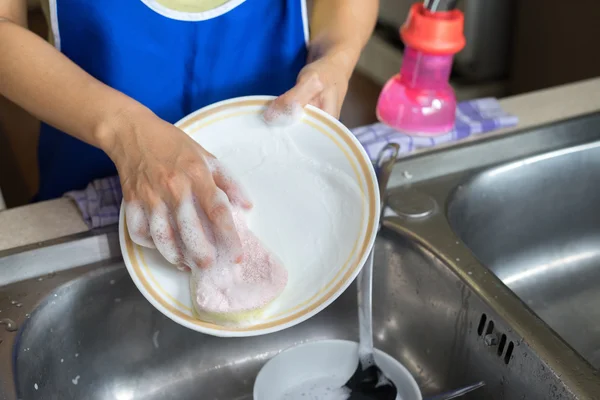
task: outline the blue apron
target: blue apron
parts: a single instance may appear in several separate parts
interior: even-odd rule
[[[202,107],[221,100],[244,95],[280,95],[293,86],[298,73],[305,63],[307,54],[305,33],[303,0],[248,0],[221,16],[203,21],[185,21],[168,18],[150,8],[140,0],[55,0],[53,28],[56,42],[65,55],[97,79],[135,99],[151,109],[160,117],[171,123]],[[92,180],[117,174],[115,166],[102,151],[69,136],[43,123],[39,143],[40,186],[37,201],[58,197],[70,190],[82,189]]]

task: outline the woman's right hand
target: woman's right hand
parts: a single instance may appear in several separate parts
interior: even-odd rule
[[[124,113],[117,118],[114,134],[105,150],[117,166],[124,196],[126,221],[131,239],[140,246],[155,247],[167,261],[182,269],[210,267],[215,262],[217,248],[228,252],[219,256],[230,256],[234,262],[241,262],[243,256],[241,242],[233,220],[231,204],[248,210],[252,205],[242,188],[212,154],[207,151],[181,130],[159,118],[146,108],[130,113]]]

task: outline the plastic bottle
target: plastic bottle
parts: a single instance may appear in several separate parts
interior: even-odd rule
[[[463,33],[464,17],[461,11],[457,10],[431,12],[421,3],[412,5],[407,19],[400,29],[400,35],[405,45],[405,49],[400,73],[391,78],[384,87],[380,95],[377,106],[377,116],[380,121],[404,133],[421,136],[435,136],[449,132],[454,126],[456,114],[456,97],[449,81],[454,55],[465,47],[465,38]]]

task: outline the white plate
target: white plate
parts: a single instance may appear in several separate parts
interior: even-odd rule
[[[342,387],[353,374],[358,364],[358,343],[344,340],[327,340],[307,343],[289,349],[272,358],[260,371],[255,381],[253,393],[253,400],[278,400],[289,399],[290,390],[299,398],[307,400],[319,399],[336,400],[345,397],[337,389]],[[404,366],[388,354],[376,349],[375,354],[376,363],[386,375],[396,386],[398,390],[397,400],[423,400],[419,387],[411,374]],[[310,389],[315,388],[319,391],[310,393]],[[327,396],[322,395],[327,392]]]
[[[287,287],[279,298],[267,307],[261,320],[234,327],[205,322],[198,319],[193,311],[189,286],[189,273],[179,271],[163,259],[157,251],[134,245],[127,232],[122,205],[120,219],[120,243],[126,266],[139,290],[159,310],[174,321],[191,329],[217,336],[254,336],[278,331],[295,325],[311,317],[329,305],[350,285],[361,269],[375,240],[379,215],[379,196],[374,169],[361,145],[347,128],[327,114],[311,106],[307,107],[301,122],[287,128],[268,128],[262,119],[262,113],[273,96],[252,96],[224,101],[204,108],[188,116],[176,124],[228,166],[249,193],[254,205],[248,221],[250,227],[263,242],[282,259],[289,276]],[[335,182],[325,188],[317,181],[306,190],[307,182],[290,181],[283,185],[265,187],[260,177],[248,173],[254,165],[240,165],[235,151],[264,151],[264,141],[274,134],[273,129],[283,129],[301,152],[344,173],[356,186],[356,201],[350,205],[357,212],[341,214],[331,213],[329,229],[317,231],[308,227],[322,225],[323,212],[320,208],[335,209],[348,206],[344,201],[345,194],[336,189]],[[318,194],[327,189],[340,199],[333,204],[321,204],[324,200]],[[286,225],[274,217],[286,212]],[[305,187],[301,197],[298,193],[298,187]]]

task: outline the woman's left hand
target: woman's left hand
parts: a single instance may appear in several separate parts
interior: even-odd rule
[[[354,64],[343,53],[339,52],[319,57],[308,63],[299,73],[296,85],[291,89],[276,99],[265,113],[264,117],[267,122],[273,122],[278,116],[292,114],[296,110],[310,104],[328,113],[338,119],[348,88],[348,84]]]

